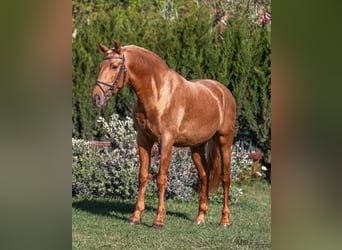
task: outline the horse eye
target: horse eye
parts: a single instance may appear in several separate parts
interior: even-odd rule
[[[115,70],[116,68],[117,70],[117,66],[112,64],[111,67],[111,69]]]

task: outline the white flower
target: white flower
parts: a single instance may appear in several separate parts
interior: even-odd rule
[[[261,168],[263,171],[267,171],[267,167],[266,166],[262,166]]]
[[[256,175],[261,176],[263,175],[258,171],[257,170]]]

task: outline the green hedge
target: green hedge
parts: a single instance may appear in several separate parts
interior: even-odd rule
[[[73,1],[74,19],[74,29],[77,29],[77,34],[73,41],[73,104],[72,115],[73,127],[72,136],[76,138],[89,139],[100,139],[104,137],[104,131],[96,123],[97,117],[102,116],[107,118],[116,111],[121,117],[130,116],[135,97],[128,86],[114,96],[107,107],[103,109],[96,109],[91,102],[91,91],[97,76],[97,72],[102,56],[97,47],[99,41],[111,47],[112,39],[118,39],[122,45],[135,44],[155,52],[171,67],[187,79],[204,78],[216,79],[232,90],[237,102],[237,119],[236,134],[237,138],[248,130],[250,134],[250,138],[255,146],[259,147],[267,156],[270,152],[271,131],[270,98],[271,79],[270,74],[271,57],[270,25],[260,26],[254,24],[252,20],[241,15],[236,17],[232,16],[228,21],[223,33],[218,31],[220,27],[216,23],[210,6],[198,4],[193,1],[169,1],[137,1],[97,1],[95,6],[92,1]],[[238,8],[248,8],[244,4]],[[242,9],[241,13],[247,13]],[[82,9],[82,15],[79,14]]]

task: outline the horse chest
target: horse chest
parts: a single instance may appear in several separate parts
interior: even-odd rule
[[[158,120],[156,115],[152,115],[146,116],[148,115],[144,112],[135,112],[134,115],[134,120],[136,128],[138,131],[142,131],[146,134],[155,139],[155,141],[159,141],[159,135],[158,124]]]

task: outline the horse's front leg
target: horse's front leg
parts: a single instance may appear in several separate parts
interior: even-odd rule
[[[153,142],[150,141],[145,138],[141,135],[138,134],[138,138],[137,139],[139,155],[140,160],[139,181],[139,188],[137,201],[134,213],[129,217],[129,223],[134,224],[139,224],[140,222],[141,215],[145,208],[145,204],[144,202],[148,177],[148,171],[150,163],[151,153]]]
[[[172,148],[173,142],[171,137],[166,137],[164,136],[161,141],[161,149],[160,168],[157,179],[157,183],[159,195],[159,200],[158,204],[157,215],[153,223],[152,227],[157,229],[161,228],[165,225],[164,224],[163,220],[166,213],[165,205],[164,204],[164,200],[165,192],[167,184],[167,179],[168,169],[172,153]]]

